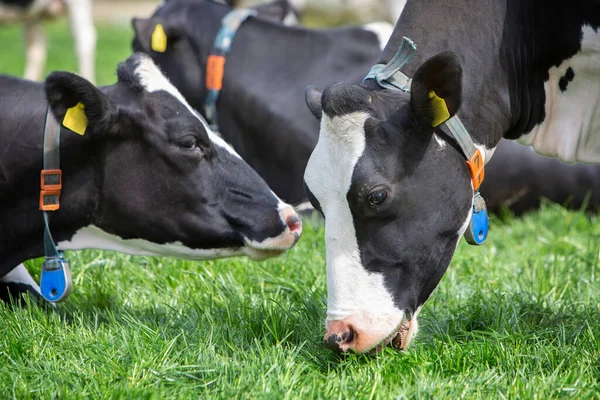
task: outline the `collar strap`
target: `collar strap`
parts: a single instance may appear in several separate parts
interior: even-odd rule
[[[256,15],[256,10],[252,9],[234,9],[227,14],[221,21],[221,27],[214,41],[213,46],[207,60],[206,71],[206,84],[207,94],[205,100],[204,108],[206,116],[211,128],[218,133],[217,107],[216,106],[220,93],[222,89],[226,56],[230,50],[231,44],[240,26],[248,17]]]
[[[49,212],[55,211],[60,208],[60,195],[62,187],[62,172],[60,168],[60,126],[48,106],[44,128],[43,157],[43,168],[41,172],[40,183],[41,188],[39,206],[43,213],[44,225],[44,239],[45,259],[42,266],[40,281],[41,294],[47,300],[53,302],[64,300],[69,295],[71,288],[71,276],[68,262],[64,258],[63,252],[58,250],[51,234],[49,224],[50,216]]]
[[[390,61],[386,64],[377,64],[373,66],[363,81],[374,78],[380,87],[392,90],[400,90],[404,92],[410,92],[411,79],[409,78],[400,71],[403,66],[408,63],[414,54],[417,47],[415,43],[408,38],[404,37],[398,51]]]
[[[386,64],[377,64],[372,67],[365,79],[374,79],[380,87],[393,90],[400,90],[404,92],[410,92],[411,82],[413,80],[401,72],[401,68],[411,59],[416,50],[416,44],[408,38],[404,37],[397,52],[391,60]],[[481,152],[474,143],[471,136],[456,114],[455,116],[445,119],[441,122],[437,121],[436,127],[441,128],[444,133],[456,140],[464,155],[467,161],[466,163],[470,174],[473,186],[475,192],[477,192],[484,178],[484,161]],[[435,98],[439,102],[438,105],[447,111],[444,100],[438,97],[435,92],[431,92],[430,97]]]

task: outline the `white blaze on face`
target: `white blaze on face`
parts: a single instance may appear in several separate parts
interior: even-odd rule
[[[536,152],[546,156],[557,157],[563,161],[571,163],[577,162],[600,163],[600,75],[599,71],[600,61],[600,30],[596,31],[589,26],[584,26],[582,30],[581,51],[571,58],[562,62],[558,67],[552,66],[549,71],[549,80],[544,84],[545,96],[545,120],[528,134],[519,139],[522,144],[531,145]],[[559,81],[566,73],[569,67],[574,71],[574,79],[567,84],[566,91],[562,92],[559,87]]]
[[[321,121],[321,129],[319,139],[306,167],[305,182],[318,201],[325,216],[325,230],[328,298],[327,307],[327,321],[344,320],[358,329],[378,337],[381,341],[397,329],[403,318],[403,312],[394,306],[393,297],[385,287],[384,278],[381,274],[369,272],[362,265],[351,211],[346,197],[351,184],[354,169],[365,148],[365,139],[364,124],[369,117],[367,113],[358,112],[331,118],[324,114]]]
[[[183,104],[190,112],[194,116],[201,122],[205,129],[211,142],[217,147],[223,148],[236,157],[241,158],[233,148],[218,135],[211,130],[208,124],[198,112],[192,108],[181,94],[162,73],[149,56],[141,55],[141,60],[135,72],[139,78],[142,86],[149,92],[164,91],[170,94]]]

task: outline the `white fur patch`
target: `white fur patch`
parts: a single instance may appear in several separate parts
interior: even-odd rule
[[[110,234],[95,226],[92,225],[79,229],[70,240],[57,243],[58,250],[75,250],[90,249],[109,250],[132,255],[151,256],[158,256],[175,257],[194,260],[203,260],[240,255],[244,254],[243,248],[221,249],[191,249],[178,242],[163,244],[158,244],[142,239],[122,239],[115,235]]]
[[[518,139],[522,144],[531,145],[536,152],[546,156],[557,157],[563,161],[570,163],[577,162],[600,163],[600,31],[595,31],[589,26],[583,26],[582,31],[581,51],[571,58],[562,62],[560,66],[549,68],[549,79],[544,85],[546,98],[545,111],[545,120],[528,134]],[[565,74],[569,66],[574,72],[574,80],[568,83],[566,91],[562,92],[559,87],[559,81]]]
[[[372,32],[376,34],[380,43],[380,47],[381,51],[383,51],[390,38],[392,33],[394,29],[393,25],[387,22],[373,22],[363,26],[364,29]]]
[[[41,295],[41,291],[39,286],[30,274],[26,268],[23,264],[20,264],[12,270],[7,274],[0,278],[0,281],[6,283],[18,283],[26,285],[31,287],[36,292]]]
[[[95,226],[91,225],[79,229],[70,240],[57,243],[57,249],[62,250],[71,250],[94,249],[115,251],[120,253],[143,256],[173,257],[192,260],[205,260],[245,255],[253,259],[263,259],[277,254],[278,250],[283,251],[288,248],[278,248],[272,243],[267,243],[273,247],[262,246],[258,243],[254,246],[250,246],[234,248],[208,249],[192,249],[185,246],[180,242],[157,244],[144,239],[123,239],[115,235],[106,232]]]
[[[361,112],[357,112],[339,117],[330,118],[324,114],[322,118],[319,140],[308,162],[305,173],[306,184],[319,202],[325,216],[325,230],[328,298],[327,311],[327,321],[333,321],[353,317],[354,329],[368,333],[386,332],[389,336],[400,324],[404,315],[403,311],[396,308],[392,296],[385,287],[383,274],[368,272],[362,264],[352,215],[346,196],[351,184],[352,175],[355,167],[365,148],[365,138],[364,125],[369,115]]]

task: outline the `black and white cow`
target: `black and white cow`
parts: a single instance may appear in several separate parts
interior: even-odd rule
[[[44,20],[62,15],[66,7],[79,64],[79,73],[84,77],[92,82],[94,81],[95,70],[94,66],[95,60],[96,33],[92,16],[92,0],[0,0],[0,23],[22,22],[25,30],[26,46],[26,65],[24,77],[31,80],[40,80],[42,76],[47,53],[47,41],[43,26]]]
[[[307,91],[307,103],[315,115],[321,119],[320,138],[306,168],[305,182],[313,203],[325,215],[328,298],[325,341],[335,350],[367,351],[392,341],[404,349],[418,329],[416,319],[420,309],[440,281],[470,220],[474,192],[464,155],[455,141],[433,126],[442,99],[450,116],[458,114],[487,162],[501,138],[520,139],[532,145],[537,152],[567,161],[600,162],[600,3],[592,0],[576,2],[528,0],[409,0],[379,61],[386,64],[397,51],[404,35],[419,45],[415,57],[402,69],[412,80],[411,93],[381,89],[372,78],[359,85],[346,83],[329,85],[322,93],[313,87]]]
[[[282,253],[297,242],[303,227],[293,208],[279,199],[259,176],[221,138],[210,131],[207,125],[146,55],[135,54],[118,67],[118,83],[98,89],[80,76],[65,72],[53,72],[43,84],[5,76],[0,77],[0,217],[0,297],[6,296],[10,291],[39,290],[21,262],[44,254],[42,213],[39,209],[40,185],[43,151],[44,123],[48,106],[57,121],[63,121],[67,110],[81,102],[87,119],[87,128],[82,136],[62,126],[60,150],[63,187],[60,196],[61,207],[51,215],[52,234],[59,250],[94,248],[139,255],[168,256],[197,260],[243,255],[259,260]]]
[[[324,86],[342,76],[350,82],[360,82],[378,56],[392,29],[389,24],[370,24],[363,28],[348,28],[332,30],[312,30],[299,27],[288,27],[274,21],[271,13],[271,20],[251,17],[241,25],[234,39],[225,64],[223,86],[217,105],[220,133],[265,180],[274,191],[287,202],[297,204],[307,201],[303,188],[303,176],[306,163],[318,139],[318,123],[306,108],[303,98],[305,86],[314,81]],[[205,70],[208,55],[221,24],[221,19],[232,9],[227,6],[206,1],[170,0],[158,8],[150,19],[133,19],[133,25],[136,33],[132,49],[149,54],[194,108],[202,111],[206,95]],[[161,53],[151,50],[151,36],[158,23],[162,25],[168,38],[166,51]],[[259,9],[259,15],[265,16],[264,10]]]

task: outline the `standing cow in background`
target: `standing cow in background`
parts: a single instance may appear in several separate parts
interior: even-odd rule
[[[26,66],[24,77],[31,80],[41,80],[47,55],[47,40],[43,25],[44,20],[62,15],[66,7],[76,52],[78,58],[80,75],[93,82],[95,75],[95,56],[96,32],[93,22],[91,0],[0,0],[0,23],[22,22],[24,26],[27,53]]]
[[[374,71],[363,84],[340,83],[330,85],[323,91],[312,88],[307,91],[307,105],[321,122],[319,140],[306,168],[305,181],[315,207],[325,215],[328,300],[325,340],[333,350],[365,352],[392,341],[404,349],[417,331],[417,315],[447,270],[461,236],[472,226],[472,215],[481,216],[482,208],[476,193],[485,171],[484,167],[502,138],[519,139],[533,146],[537,152],[571,162],[600,162],[600,2],[591,0],[574,2],[529,0],[409,0]],[[419,46],[409,63],[411,43],[406,36]],[[401,44],[406,52],[398,54]]]

